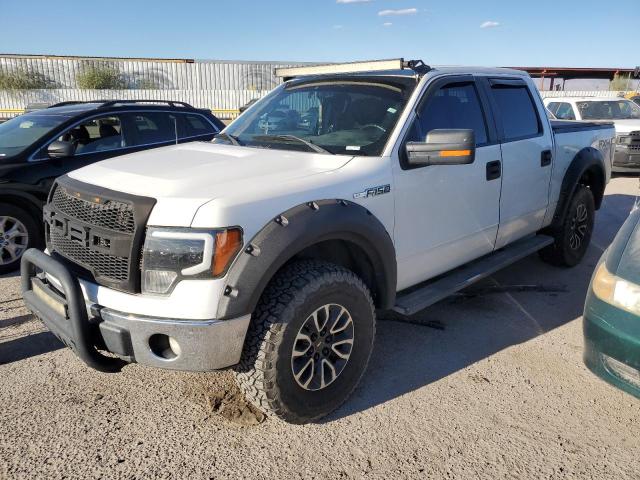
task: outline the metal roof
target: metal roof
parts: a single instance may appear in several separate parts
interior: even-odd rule
[[[553,77],[562,78],[567,80],[572,79],[604,79],[613,80],[617,74],[634,74],[634,68],[598,67],[510,67],[520,70],[526,71],[533,77]]]

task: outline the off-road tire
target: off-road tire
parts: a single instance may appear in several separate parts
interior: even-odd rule
[[[584,256],[589,245],[593,231],[595,215],[595,204],[593,195],[590,189],[582,185],[578,185],[570,202],[562,224],[553,231],[554,243],[540,251],[540,256],[544,261],[553,265],[565,267],[572,267],[578,264]],[[572,235],[575,242],[576,229],[582,226],[586,227],[582,235],[578,249],[572,246]],[[587,214],[583,223],[578,221],[583,212]]]
[[[2,247],[0,247],[0,255],[4,256],[0,262],[0,274],[10,273],[19,269],[22,255],[26,249],[34,247],[40,247],[42,242],[41,237],[41,230],[30,212],[21,208],[8,203],[0,203],[0,218],[7,217],[18,220],[26,231],[28,238],[26,244],[26,248],[20,250],[15,260],[11,260],[4,252]],[[0,230],[0,243],[4,241],[2,233]]]
[[[372,351],[375,334],[375,311],[369,290],[362,280],[350,270],[327,262],[311,260],[303,260],[287,266],[274,277],[266,289],[253,314],[240,363],[235,368],[237,382],[248,400],[267,414],[276,416],[290,423],[304,423],[316,420],[328,414],[340,406],[350,395],[364,374]],[[329,303],[344,306],[349,312],[353,321],[353,343],[349,359],[341,372],[333,382],[319,390],[311,391],[302,387],[294,377],[292,366],[293,347],[300,329],[315,310]]]

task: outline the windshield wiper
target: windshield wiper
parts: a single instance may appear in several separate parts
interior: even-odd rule
[[[236,146],[241,146],[243,145],[240,141],[238,137],[224,132],[215,135],[214,139],[217,138],[225,138],[229,140],[232,145]]]
[[[254,139],[266,141],[275,140],[288,140],[295,141],[302,144],[306,146],[310,149],[318,153],[331,154],[333,155],[333,153],[326,149],[309,141],[293,135],[285,134],[280,135],[263,135],[254,137]]]

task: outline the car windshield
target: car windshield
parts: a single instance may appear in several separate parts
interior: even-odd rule
[[[605,120],[628,119],[636,119],[640,118],[640,107],[630,100],[621,99],[619,100],[595,101],[583,101],[576,104],[581,114],[582,120]]]
[[[406,103],[406,97],[403,88],[394,84],[365,81],[326,81],[288,85],[277,89],[251,108],[228,127],[214,142],[262,148],[287,149],[332,154],[342,154],[372,156],[380,155]]]
[[[0,124],[0,158],[11,157],[19,154],[39,139],[68,119],[68,116],[52,115],[24,114]]]

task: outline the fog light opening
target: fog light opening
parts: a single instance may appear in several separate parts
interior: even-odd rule
[[[180,355],[181,351],[179,343],[173,338],[167,335],[161,334],[154,334],[149,339],[149,347],[153,354],[165,360],[174,360]]]

